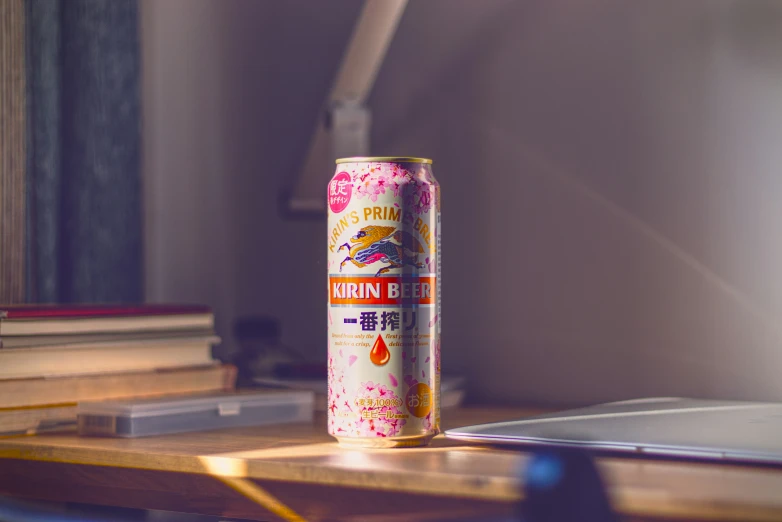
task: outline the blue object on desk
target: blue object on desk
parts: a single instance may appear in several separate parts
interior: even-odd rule
[[[520,503],[517,515],[511,517],[477,518],[473,517],[454,519],[441,522],[618,522],[618,518],[613,512],[603,482],[596,466],[588,453],[575,449],[555,449],[533,453],[528,463],[520,472],[520,479],[523,485],[523,499]]]
[[[618,520],[612,510],[603,482],[595,464],[586,452],[574,449],[557,449],[534,453],[522,475],[524,487],[524,500],[520,507],[523,522],[560,522],[581,520],[593,522],[614,522]]]

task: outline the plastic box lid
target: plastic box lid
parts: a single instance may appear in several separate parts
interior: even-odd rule
[[[222,392],[198,395],[116,400],[80,403],[77,412],[79,433],[83,435],[97,435],[119,437],[135,437],[227,428],[312,421],[314,411],[314,393],[306,391],[278,390],[242,392]]]

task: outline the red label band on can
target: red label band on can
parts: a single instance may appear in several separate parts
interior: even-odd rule
[[[440,428],[440,188],[432,173],[431,160],[416,158],[349,158],[337,161],[337,172],[328,187],[328,429],[342,444],[372,447],[414,446],[427,444]]]

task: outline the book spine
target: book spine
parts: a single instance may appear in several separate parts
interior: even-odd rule
[[[25,242],[26,198],[25,178],[26,168],[26,101],[25,46],[25,2],[21,0],[6,0],[0,3],[0,18],[3,22],[3,28],[0,32],[0,94],[0,124],[2,128],[0,135],[0,303],[17,303],[23,301],[25,289],[25,260],[26,246]]]

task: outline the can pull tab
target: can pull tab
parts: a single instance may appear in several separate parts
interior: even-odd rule
[[[232,402],[228,403],[220,403],[218,406],[218,412],[219,416],[231,416],[238,415],[241,410],[241,405],[236,402]]]

